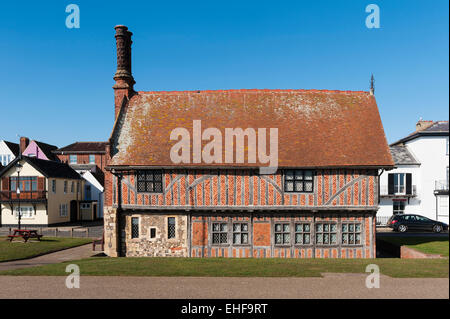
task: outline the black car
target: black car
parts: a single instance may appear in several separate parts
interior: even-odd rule
[[[394,231],[405,232],[409,230],[422,231],[432,231],[437,233],[448,230],[448,225],[442,222],[436,221],[423,216],[410,214],[403,214],[399,215],[394,215],[390,217],[388,221],[387,226],[393,229]]]

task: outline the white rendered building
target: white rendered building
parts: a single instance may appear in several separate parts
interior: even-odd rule
[[[417,123],[415,132],[391,145],[391,152],[397,169],[382,173],[380,180],[380,208],[377,214],[377,223],[383,225],[392,214],[417,214],[449,224],[449,121],[421,121]]]

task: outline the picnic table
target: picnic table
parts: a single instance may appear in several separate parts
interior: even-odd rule
[[[14,238],[19,238],[19,237],[23,238],[24,242],[26,242],[31,238],[38,239],[40,242],[42,235],[38,234],[36,230],[18,229],[14,229],[14,231],[13,235],[7,235],[11,243]]]

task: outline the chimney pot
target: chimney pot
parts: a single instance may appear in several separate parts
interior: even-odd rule
[[[124,99],[128,99],[135,93],[133,87],[135,83],[131,69],[131,51],[132,39],[131,41],[132,32],[128,31],[127,27],[123,25],[118,25],[114,27],[116,31],[115,38],[116,38],[117,60],[117,69],[114,76],[115,84],[113,87],[115,94],[115,118],[117,118]]]

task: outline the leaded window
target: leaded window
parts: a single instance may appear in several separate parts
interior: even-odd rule
[[[139,238],[139,217],[132,217],[131,220],[131,237],[134,238]]]
[[[227,244],[228,242],[228,224],[226,223],[213,223],[212,226],[212,243],[215,244]]]
[[[275,244],[279,245],[290,244],[290,225],[287,223],[278,223],[280,224],[275,224]]]
[[[317,223],[316,226],[316,244],[319,245],[330,245],[337,244],[337,227],[335,223]]]
[[[312,170],[285,170],[285,183],[284,188],[285,192],[313,192],[314,187],[313,182],[313,178],[314,174]]]
[[[176,238],[176,228],[175,217],[168,217],[168,239],[175,238]]]
[[[342,226],[342,244],[345,245],[357,245],[361,244],[361,224],[359,223],[343,223]]]
[[[308,223],[303,223],[299,224],[295,224],[295,244],[303,245],[307,245],[311,243],[310,240],[311,233],[310,224]]]
[[[248,223],[234,223],[233,226],[233,244],[248,244],[249,237],[248,228]]]
[[[143,192],[158,193],[162,192],[162,170],[146,170],[142,171],[137,171],[137,188],[138,192]]]

